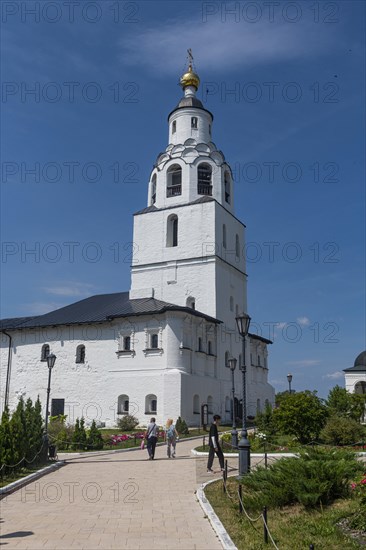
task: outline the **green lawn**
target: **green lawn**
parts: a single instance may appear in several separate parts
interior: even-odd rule
[[[310,544],[314,544],[315,550],[348,550],[362,548],[360,544],[343,533],[337,524],[340,520],[357,511],[358,507],[357,501],[349,500],[339,500],[330,506],[311,511],[306,511],[299,505],[278,509],[268,509],[268,526],[277,546],[282,550],[294,550],[309,549]],[[233,499],[228,498],[223,492],[222,481],[208,485],[205,490],[206,496],[235,544],[239,550],[259,550],[273,548],[272,542],[265,544],[263,538],[263,522],[259,520],[253,524],[243,514],[239,514],[238,507],[237,488],[238,484],[236,480],[229,478],[227,484],[228,490]],[[257,518],[258,513],[248,511],[250,516]]]

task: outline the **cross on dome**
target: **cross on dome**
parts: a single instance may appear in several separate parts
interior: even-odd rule
[[[193,55],[191,49],[188,49],[188,68],[187,72],[183,74],[180,80],[180,84],[185,92],[187,88],[192,88],[192,86],[196,92],[199,86],[200,82],[199,76],[193,70]]]

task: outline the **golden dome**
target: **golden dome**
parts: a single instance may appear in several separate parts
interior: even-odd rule
[[[195,73],[193,72],[191,63],[190,65],[189,63],[188,71],[182,76],[180,80],[180,84],[184,90],[187,86],[193,86],[197,90],[199,86],[200,82],[199,76]]]

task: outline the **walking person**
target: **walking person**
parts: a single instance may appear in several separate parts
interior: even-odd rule
[[[167,446],[167,454],[168,458],[175,458],[176,454],[176,443],[178,439],[179,435],[177,431],[173,422],[173,419],[168,419],[166,424],[165,435],[165,439]]]
[[[149,459],[153,461],[155,454],[155,450],[158,438],[158,427],[156,423],[156,419],[155,418],[151,418],[150,422],[147,427],[147,429],[144,436],[147,442],[147,450],[149,455]]]
[[[207,467],[207,473],[213,473],[212,468],[215,452],[219,460],[221,471],[224,471],[224,456],[219,442],[218,431],[217,427],[220,423],[221,419],[221,415],[213,415],[213,422],[211,425],[209,435],[209,453]]]

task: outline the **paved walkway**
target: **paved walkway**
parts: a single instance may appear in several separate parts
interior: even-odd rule
[[[0,543],[6,550],[17,549],[110,549],[146,549],[151,550],[170,549],[199,549],[220,550],[222,547],[195,497],[195,491],[201,483],[213,477],[206,473],[206,457],[191,457],[190,452],[197,441],[178,442],[176,459],[166,459],[166,447],[157,447],[155,461],[147,461],[147,451],[116,453],[72,460],[64,467],[19,490],[1,501]],[[215,458],[214,468],[218,469],[218,462]]]

